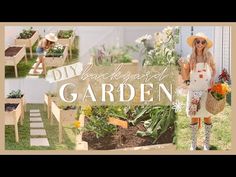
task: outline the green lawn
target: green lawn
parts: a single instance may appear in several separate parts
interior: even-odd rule
[[[211,138],[210,142],[212,151],[213,150],[227,150],[231,149],[231,141],[232,137],[231,132],[231,126],[232,122],[231,111],[232,110],[231,106],[227,103],[226,108],[225,106],[224,111],[212,117],[213,124]],[[178,115],[177,121],[176,134],[176,145],[177,149],[185,150],[189,150],[191,141],[191,132],[189,126],[190,122],[190,118],[186,117],[185,106],[186,100],[186,96],[181,96],[183,97],[179,97],[183,105],[182,110]],[[202,149],[203,147],[204,135],[204,123],[202,123],[202,127],[198,132],[198,136],[197,134],[198,140],[198,149]]]
[[[47,115],[45,110],[44,112],[43,104],[28,104],[27,107],[27,112],[25,112],[25,117],[24,122],[22,127],[19,123],[19,143],[16,143],[15,140],[14,130],[14,126],[5,126],[5,149],[8,150],[73,150],[75,147],[75,135],[71,128],[65,128],[63,129],[63,133],[64,143],[60,144],[59,142],[58,135],[58,124],[55,118],[54,117],[53,125],[50,125],[50,121],[47,119]],[[47,135],[49,141],[50,147],[31,147],[30,144],[30,131],[29,110],[31,109],[40,109],[41,115]]]

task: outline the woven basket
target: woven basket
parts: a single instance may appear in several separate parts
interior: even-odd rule
[[[206,110],[210,113],[214,115],[215,115],[221,112],[221,110],[222,112],[224,108],[226,103],[226,97],[223,97],[225,98],[221,100],[217,100],[212,96],[213,95],[209,92],[207,96],[206,105]]]

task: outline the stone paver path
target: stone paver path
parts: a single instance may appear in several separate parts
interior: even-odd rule
[[[49,143],[47,136],[46,131],[44,128],[44,125],[42,121],[40,110],[36,109],[31,109],[30,112],[30,145],[33,146],[50,146]]]

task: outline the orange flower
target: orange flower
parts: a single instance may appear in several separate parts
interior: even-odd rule
[[[76,121],[75,120],[74,125],[76,128],[80,128],[80,121]]]
[[[230,91],[228,85],[224,83],[225,84],[219,83],[217,84],[216,84],[213,86],[211,91],[214,92],[215,92],[219,94],[225,95],[226,94]]]

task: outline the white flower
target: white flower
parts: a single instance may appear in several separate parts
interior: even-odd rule
[[[163,29],[163,33],[164,33],[169,36],[170,35],[171,35],[173,31],[173,27],[167,26],[169,27],[167,27]]]
[[[180,112],[182,108],[182,104],[183,103],[179,102],[179,100],[178,100],[172,104],[172,109],[176,110],[174,111],[176,112]]]
[[[145,40],[149,40],[153,37],[151,35],[145,34],[146,35],[139,37],[141,38],[136,39],[136,41],[135,42],[139,44],[143,43]]]

